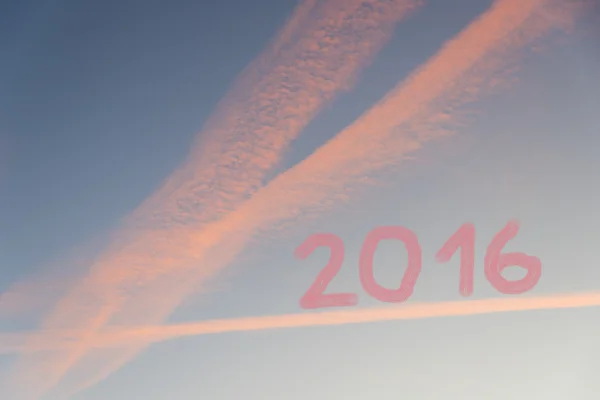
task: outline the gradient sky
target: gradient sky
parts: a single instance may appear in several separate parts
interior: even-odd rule
[[[600,291],[596,252],[599,192],[596,184],[600,123],[600,12],[595,1],[573,1],[588,8],[570,18],[568,0],[522,0],[522,4],[541,4],[505,43],[492,34],[512,21],[486,19],[465,39],[459,34],[493,5],[517,10],[516,0],[429,0],[407,12],[408,0],[371,0],[357,13],[343,0],[296,1],[288,0],[223,1],[87,0],[5,0],[0,9],[0,333],[92,327],[107,303],[116,304],[102,326],[196,322],[209,319],[305,313],[297,303],[328,259],[323,248],[304,261],[293,258],[294,249],[312,232],[331,232],[345,239],[345,262],[327,292],[357,292],[360,307],[383,305],[363,292],[358,276],[358,255],[367,232],[380,225],[403,225],[417,233],[423,252],[423,267],[410,302],[458,301],[458,255],[442,265],[433,256],[452,233],[467,221],[477,227],[474,299],[502,297],[483,276],[483,259],[488,242],[511,218],[520,220],[520,233],[506,248],[540,257],[544,274],[530,295]],[[82,356],[71,360],[68,351],[24,351],[36,341],[25,341],[22,350],[0,355],[0,397],[17,400],[182,399],[476,399],[596,399],[600,389],[597,378],[600,328],[598,307],[192,336],[155,343],[88,349],[95,337],[73,339]],[[382,242],[375,258],[377,281],[395,289],[406,265],[406,252],[401,242]],[[460,63],[478,52],[469,43],[482,44],[488,31],[493,49],[463,71]],[[515,268],[504,275],[515,280],[523,275]],[[316,44],[313,31],[323,30],[324,41]],[[210,249],[194,250],[208,238]],[[327,142],[346,132],[349,139]]]

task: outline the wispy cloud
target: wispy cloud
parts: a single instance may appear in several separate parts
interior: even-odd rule
[[[53,300],[60,297],[60,293],[67,289],[70,282],[66,280],[56,281],[45,276],[41,278],[37,277],[33,279],[16,283],[0,294],[0,317],[26,316],[31,313],[36,313],[45,308]]]
[[[395,165],[429,141],[452,133],[462,105],[474,101],[508,83],[523,53],[553,30],[570,26],[577,15],[575,4],[548,0],[500,0],[456,37],[445,44],[439,52],[354,123],[302,162],[278,176],[235,211],[201,230],[185,227],[169,230],[170,242],[161,243],[161,248],[173,258],[149,258],[146,248],[134,253],[123,253],[123,257],[135,257],[131,262],[153,266],[140,275],[147,284],[142,287],[133,282],[128,286],[119,286],[128,294],[127,303],[118,312],[110,314],[112,324],[130,326],[162,323],[184,297],[233,260],[255,234],[276,229],[284,222],[319,213],[349,198],[348,189],[362,184],[370,173]],[[147,344],[140,343],[124,350],[91,352],[85,360],[97,367],[87,370],[84,382],[76,387],[83,388],[104,378],[143,350]],[[81,348],[93,347],[97,337],[90,335],[84,338]],[[107,283],[114,278],[106,274]]]
[[[462,104],[478,99],[510,78],[503,72],[517,64],[522,51],[555,28],[563,28],[573,21],[576,13],[567,3],[550,0],[503,0],[495,3],[493,7],[442,48],[437,54],[353,124],[301,163],[277,177],[234,212],[202,229],[183,224],[175,228],[169,227],[167,236],[155,231],[146,232],[135,245],[115,253],[109,258],[114,266],[126,264],[141,266],[134,273],[116,268],[102,269],[63,303],[42,329],[81,328],[87,333],[77,336],[75,351],[68,352],[66,357],[29,355],[18,371],[24,376],[33,371],[35,379],[48,373],[52,384],[99,340],[96,332],[86,328],[100,329],[106,322],[129,326],[161,323],[190,291],[234,259],[255,233],[276,228],[281,222],[320,212],[348,197],[347,187],[358,184],[370,173],[397,163],[428,141],[453,132],[446,126],[456,123],[455,113]],[[145,347],[146,343],[137,343],[126,349],[93,351],[81,361],[95,365],[76,381],[76,388],[83,388],[102,379],[128,361]],[[107,292],[127,293],[127,302],[116,306]],[[37,338],[27,342],[26,347],[36,348],[42,339]]]
[[[530,296],[445,302],[415,303],[396,306],[381,307],[282,315],[228,319],[155,326],[144,326],[128,328],[107,328],[99,332],[93,346],[100,347],[122,346],[139,342],[152,343],[187,336],[293,328],[355,324],[390,321],[477,315],[540,310],[557,310],[600,306],[600,293],[574,293],[543,296]],[[43,351],[59,349],[68,345],[69,332],[44,332],[33,334],[43,336],[44,340],[37,349],[23,347],[24,334],[0,335],[0,353],[9,353],[23,351]]]
[[[53,304],[75,283],[86,273],[79,268],[83,264],[96,257],[106,245],[106,231],[94,236],[61,256],[44,264],[34,272],[28,275],[26,279],[13,283],[4,291],[0,295],[0,318],[9,318],[16,317],[20,319],[32,317],[38,318],[51,309]]]
[[[150,288],[179,265],[189,266],[198,260],[195,254],[190,254],[189,240],[180,241],[176,238],[189,237],[209,223],[217,221],[248,198],[265,183],[267,174],[277,166],[289,144],[321,109],[329,104],[338,92],[350,89],[361,71],[373,58],[389,38],[395,24],[420,4],[419,0],[324,0],[303,2],[269,48],[245,70],[211,116],[185,164],[165,182],[161,188],[127,219],[106,253],[98,258],[87,277],[64,297],[42,322],[42,329],[74,326],[84,328],[86,332],[69,351],[40,359],[25,356],[16,363],[12,377],[19,390],[28,394],[24,397],[36,398],[56,384],[62,377],[86,352],[89,343],[93,342],[94,331],[110,321],[126,300],[130,304],[135,303],[135,288]]]

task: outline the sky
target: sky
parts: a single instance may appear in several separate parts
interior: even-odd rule
[[[17,400],[186,399],[409,399],[595,399],[600,389],[598,379],[600,279],[595,250],[600,194],[595,183],[600,122],[600,10],[597,0],[268,0],[219,2],[134,0],[7,0],[0,3],[0,393],[0,397]],[[422,263],[411,297],[399,303],[383,303],[367,293],[360,281],[361,248],[370,231],[383,225],[408,227],[418,238]],[[484,274],[487,247],[509,221],[519,221],[519,232],[501,250],[539,257],[543,271],[535,287],[524,294],[501,294]],[[356,306],[304,309],[299,302],[330,259],[327,248],[319,248],[302,260],[295,250],[314,233],[336,234],[344,244],[343,263],[324,293],[357,293]],[[445,263],[435,259],[437,251],[466,222],[475,227],[473,295],[459,294],[460,252]],[[375,281],[387,289],[398,289],[408,263],[406,246],[396,239],[379,243],[373,259]],[[526,276],[522,268],[509,266],[501,275],[515,281]]]

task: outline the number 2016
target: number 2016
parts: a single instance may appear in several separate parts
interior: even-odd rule
[[[359,274],[362,287],[371,296],[383,302],[396,303],[406,301],[411,296],[422,267],[422,251],[415,232],[401,226],[385,226],[375,228],[368,233],[361,250],[359,258]],[[484,270],[486,278],[499,292],[506,294],[521,294],[533,288],[538,282],[541,276],[542,265],[539,258],[521,252],[501,253],[504,246],[517,235],[519,228],[518,221],[510,221],[494,237],[488,246],[484,259]],[[309,236],[294,252],[295,256],[300,259],[305,259],[319,247],[330,247],[329,261],[300,300],[300,306],[304,309],[314,309],[328,307],[355,306],[359,300],[355,293],[338,293],[324,294],[327,286],[339,271],[344,259],[344,245],[342,239],[333,234],[322,233]],[[385,289],[375,281],[373,270],[373,261],[375,252],[380,240],[392,239],[401,240],[405,244],[408,254],[408,265],[398,289]],[[460,248],[460,268],[459,291],[464,297],[473,294],[475,230],[473,223],[466,223],[459,228],[446,242],[436,254],[436,261],[441,262],[448,262],[456,251]],[[519,266],[527,270],[526,276],[519,280],[509,281],[502,276],[502,271],[508,266]]]

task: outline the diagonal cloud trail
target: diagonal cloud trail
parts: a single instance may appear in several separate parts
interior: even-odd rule
[[[37,398],[55,385],[70,368],[85,354],[88,341],[92,340],[95,331],[107,323],[128,297],[124,288],[154,285],[161,276],[169,273],[173,266],[192,262],[185,250],[185,244],[173,239],[182,233],[200,230],[206,224],[217,221],[252,195],[264,182],[268,173],[276,167],[288,145],[321,109],[329,104],[337,93],[351,88],[361,70],[368,65],[390,37],[397,22],[405,17],[420,4],[420,0],[311,0],[301,4],[268,50],[244,72],[210,118],[186,162],[161,188],[127,219],[108,250],[95,261],[87,277],[59,301],[55,309],[42,321],[41,328],[82,327],[85,332],[69,351],[40,358],[26,356],[17,361],[10,379],[26,398]]]
[[[274,179],[234,212],[201,230],[185,227],[170,230],[172,242],[166,244],[175,259],[156,260],[142,253],[134,254],[144,260],[135,262],[154,266],[143,272],[146,280],[156,282],[142,288],[131,286],[121,288],[128,293],[127,304],[116,314],[112,314],[111,323],[115,325],[150,325],[162,323],[185,296],[233,260],[256,234],[278,228],[282,222],[317,214],[340,202],[348,200],[348,188],[364,186],[366,176],[383,168],[396,165],[407,155],[417,150],[428,141],[453,132],[444,125],[457,123],[456,118],[460,106],[478,99],[508,82],[507,69],[512,68],[527,49],[556,29],[566,29],[573,24],[580,10],[577,3],[558,0],[497,0],[494,5],[455,38],[446,43],[438,53],[354,123],[302,162]],[[82,389],[98,382],[130,360],[147,346],[144,342],[113,352],[94,351],[76,368],[82,372],[75,387]],[[97,337],[88,336],[82,347],[93,348]],[[107,275],[106,280],[123,281]]]
[[[545,310],[555,310],[594,307],[600,307],[600,293],[595,292],[573,293],[542,296],[528,296],[440,302],[426,302],[384,307],[358,308],[347,310],[326,311],[295,314],[227,319],[154,326],[119,328],[108,328],[99,333],[98,339],[93,345],[97,347],[109,347],[142,342],[149,343],[158,342],[188,336],[295,328],[368,323],[390,321],[480,315],[513,312]],[[36,349],[23,347],[23,334],[7,335],[0,335],[0,353],[8,353],[24,351],[45,351],[67,346],[64,336],[69,332],[57,332],[52,337],[46,333],[34,333],[45,336],[45,343]]]
[[[257,231],[272,229],[282,221],[321,212],[339,200],[347,200],[346,189],[370,173],[399,162],[406,155],[420,148],[426,141],[445,135],[449,132],[436,125],[441,121],[447,121],[462,102],[475,100],[495,87],[483,84],[489,82],[518,56],[518,52],[556,27],[564,26],[576,15],[570,7],[543,7],[557,3],[551,0],[499,0],[495,6],[461,33],[458,37],[448,42],[441,51],[358,120],[305,160],[277,177],[234,212],[203,230],[182,230],[172,233],[183,246],[177,251],[186,251],[192,259],[205,261],[206,265],[199,270],[196,265],[170,266],[172,273],[189,272],[201,280],[209,276],[221,266],[214,257],[232,260],[239,246],[234,243],[244,243]],[[124,323],[135,315],[128,315],[115,322]],[[162,290],[174,282],[160,282]],[[145,303],[149,298],[141,296],[139,303]],[[147,275],[151,277],[155,270],[148,270]],[[162,297],[154,302],[166,301]]]
[[[264,53],[247,67],[239,76],[234,87],[220,103],[222,113],[227,113],[227,106],[231,107],[232,100],[240,94],[240,90],[249,83],[260,79],[260,75],[270,63],[277,62],[276,57],[285,45],[290,45],[301,32],[302,24],[307,22],[311,14],[317,5],[318,0],[305,0],[299,4],[292,15]],[[63,280],[54,282],[44,275],[42,279],[38,277],[16,282],[0,294],[0,317],[16,315],[39,311],[51,301],[52,297],[49,292],[65,291],[70,282]],[[161,201],[169,201],[169,194],[172,194],[176,187],[181,185],[181,179],[182,171],[177,171],[175,175],[164,184],[164,188],[149,199],[135,211],[135,216],[129,219],[141,221],[143,214],[153,214],[152,207],[156,207]],[[214,124],[220,123],[213,121],[218,118],[213,116],[212,120]],[[0,147],[0,155],[4,154]],[[201,148],[201,143],[196,146]]]

